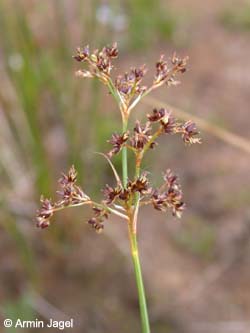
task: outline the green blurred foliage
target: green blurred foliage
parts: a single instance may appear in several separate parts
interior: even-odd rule
[[[250,31],[250,5],[248,1],[245,1],[243,4],[235,6],[228,7],[222,12],[220,16],[220,20],[224,26],[232,30],[246,31]]]
[[[175,31],[177,22],[176,21],[177,19],[170,10],[163,10],[161,1],[157,0],[136,0],[138,1],[129,0],[129,38],[131,46],[135,49],[144,48],[153,44],[156,42],[156,39],[164,39],[171,40]]]
[[[30,298],[28,294],[24,294],[24,295],[17,299],[12,301],[7,301],[3,304],[1,309],[6,318],[11,319],[14,323],[19,319],[22,321],[31,321],[36,319],[36,315],[34,310],[31,306],[29,297]],[[8,328],[4,329],[4,333],[18,333],[20,332],[20,328],[10,327],[12,328]]]

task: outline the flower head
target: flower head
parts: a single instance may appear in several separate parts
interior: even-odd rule
[[[91,225],[99,234],[104,228],[104,224],[103,224],[105,219],[108,219],[109,215],[109,213],[105,208],[101,208],[94,206],[92,208],[94,215],[93,217],[88,220],[88,224]]]
[[[86,63],[88,66],[88,70],[81,69],[76,72],[77,76],[82,77],[86,77],[91,78],[96,77],[102,82],[106,84],[108,83],[111,71],[113,67],[112,60],[118,56],[118,52],[117,43],[115,43],[111,46],[107,46],[100,50],[96,49],[91,53],[88,45],[82,49],[77,47],[76,54],[73,58],[77,61]]]
[[[177,181],[177,176],[175,175],[168,169],[163,176],[165,182],[160,189],[156,189],[152,191],[151,200],[153,206],[156,210],[165,211],[169,208],[172,209],[173,216],[180,218],[185,207],[183,200],[183,196],[181,188]]]
[[[122,190],[123,189],[119,186],[113,188],[107,184],[106,185],[102,192],[103,192],[105,198],[104,202],[108,205],[114,202],[117,197],[121,194]]]
[[[148,114],[147,117],[149,121],[153,123],[153,122],[157,122],[161,120],[166,117],[167,114],[168,116],[168,111],[166,109],[162,108],[158,110],[155,108],[154,110],[153,108],[152,114]]]
[[[154,81],[154,86],[158,86],[162,84],[166,82],[167,86],[176,85],[180,82],[175,78],[178,73],[183,73],[186,71],[186,67],[188,58],[189,57],[179,58],[174,54],[171,60],[171,62],[172,66],[169,66],[168,62],[164,59],[164,55],[161,55],[161,56],[159,60],[156,64],[156,73]]]
[[[128,74],[127,71],[124,75],[120,75],[117,77],[115,81],[115,85],[117,89],[122,95],[125,99],[128,99],[132,97],[136,94],[140,94],[144,92],[147,88],[146,86],[141,86],[141,82],[147,71],[145,65],[144,65],[139,68],[132,68]]]
[[[191,121],[187,121],[177,129],[177,132],[179,132],[182,134],[182,138],[184,142],[188,144],[201,143],[201,138],[200,138],[196,136],[200,133],[199,132],[196,127],[196,125],[195,123]]]
[[[81,62],[85,61],[87,58],[88,60],[88,58],[90,54],[89,50],[89,46],[85,46],[82,50],[79,46],[76,50],[76,55],[73,56],[73,57],[76,61]]]
[[[146,194],[150,193],[151,189],[149,186],[149,181],[147,177],[148,172],[144,172],[132,182],[128,185],[132,193],[137,192],[138,192],[141,194]]]
[[[73,165],[67,174],[63,173],[61,177],[58,181],[62,190],[56,192],[61,196],[61,199],[53,203],[50,199],[45,199],[41,196],[41,202],[42,204],[40,209],[38,210],[36,215],[37,227],[45,228],[50,225],[50,218],[53,216],[54,212],[60,210],[69,206],[81,205],[86,203],[90,203],[91,201],[90,199],[76,183],[77,179],[77,173]]]
[[[82,203],[86,201],[89,201],[90,199],[83,191],[80,187],[75,184],[77,180],[77,173],[74,167],[75,166],[72,166],[69,171],[67,175],[63,174],[62,173],[62,177],[58,181],[61,186],[61,190],[56,192],[62,197],[62,199],[61,204],[66,205],[64,206],[72,204],[74,205]]]
[[[51,200],[46,198],[41,197],[40,202],[41,200],[41,208],[38,210],[36,215],[37,227],[39,227],[43,229],[49,226],[50,224],[50,218],[53,216],[55,207]]]
[[[130,140],[131,142],[132,147],[133,147],[136,149],[143,149],[145,145],[151,138],[152,137],[151,133],[151,129],[150,122],[148,122],[144,125],[141,125],[140,121],[136,121],[136,123],[134,129],[134,133]]]
[[[121,135],[120,135],[116,133],[112,134],[112,136],[110,140],[107,141],[114,146],[113,147],[107,154],[110,159],[113,155],[118,154],[126,142],[128,140],[129,136],[128,132],[125,132]]]

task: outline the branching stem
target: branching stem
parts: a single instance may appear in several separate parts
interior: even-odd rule
[[[148,315],[145,293],[142,275],[140,262],[137,243],[137,231],[136,229],[138,212],[139,210],[140,194],[136,192],[133,209],[132,206],[132,201],[127,207],[127,216],[115,210],[109,208],[110,211],[121,217],[125,216],[128,221],[128,228],[131,251],[131,255],[133,263],[138,293],[140,312],[141,317],[142,333],[150,333],[150,329]],[[115,98],[119,106],[122,116],[122,122],[123,124],[122,129],[123,133],[127,131],[128,125],[129,110],[125,106],[124,102],[120,95],[115,88],[111,80],[108,84],[109,89],[111,93]],[[128,176],[127,146],[122,147],[122,178],[123,188],[127,188]],[[140,177],[141,162],[143,157],[144,151],[141,151],[136,157],[136,164],[135,177]],[[153,142],[156,137],[152,137]],[[149,148],[145,146],[145,151]]]

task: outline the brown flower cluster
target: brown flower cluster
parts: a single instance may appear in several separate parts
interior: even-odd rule
[[[143,126],[140,121],[136,121],[135,126],[131,135],[130,135],[128,131],[121,135],[114,133],[108,142],[114,147],[107,154],[110,158],[116,154],[118,154],[125,145],[136,153],[143,150],[146,145],[150,148],[154,148],[156,144],[156,140],[160,135],[164,134],[181,134],[184,143],[188,144],[201,143],[201,140],[198,136],[199,132],[197,131],[196,126],[192,121],[188,121],[183,123],[180,122],[172,116],[171,111],[163,108],[158,110],[153,108],[152,113],[147,115],[148,120]],[[156,124],[159,126],[153,131],[151,126]]]
[[[96,77],[102,81],[103,83],[107,84],[109,79],[112,68],[113,68],[112,61],[115,58],[117,58],[118,54],[117,44],[115,43],[110,47],[105,47],[100,51],[97,49],[90,53],[89,46],[84,47],[83,49],[77,48],[76,54],[77,55],[73,56],[76,61],[80,62],[84,62],[88,64],[89,70],[84,70],[82,69],[77,71],[76,74],[81,77],[86,77],[91,78]]]
[[[147,71],[145,65],[144,65],[139,68],[132,68],[128,74],[127,71],[124,75],[120,75],[116,78],[115,83],[115,85],[117,89],[125,99],[128,99],[132,97],[136,94],[140,94],[146,91],[148,87],[141,85],[142,80],[145,75]]]
[[[37,227],[41,227],[43,229],[49,226],[50,224],[50,219],[53,215],[54,214],[55,206],[51,201],[52,200],[45,198],[44,200],[43,195],[40,200],[41,202],[41,207],[37,212],[36,219],[37,223]]]
[[[152,114],[148,114],[147,116],[148,120],[152,123],[157,123],[158,121],[161,125],[163,133],[164,132],[168,134],[177,132],[176,131],[176,129],[178,125],[176,120],[171,114],[171,112],[163,108],[162,108],[158,110],[157,109],[153,109]]]
[[[115,98],[119,100],[119,106],[122,113],[128,116],[132,108],[134,108],[141,98],[153,90],[164,84],[168,86],[175,85],[179,82],[176,79],[177,74],[183,74],[186,70],[188,57],[180,58],[174,54],[169,63],[162,55],[156,63],[156,72],[151,85],[147,86],[143,84],[143,79],[147,71],[145,64],[137,68],[131,68],[129,72],[125,72],[123,75],[119,75],[113,80],[111,76],[111,71],[113,67],[113,59],[118,57],[118,51],[117,44],[115,43],[111,46],[107,46],[100,50],[95,50],[91,53],[88,46],[81,48],[77,48],[76,53],[73,57],[76,61],[88,64],[88,69],[81,69],[76,72],[77,76],[85,78],[91,78],[96,77],[103,83],[108,85],[111,93]]]
[[[181,188],[177,181],[177,177],[168,169],[163,176],[164,180],[164,184],[158,189],[152,190],[152,194],[150,199],[153,205],[156,210],[164,211],[165,212],[168,208],[172,209],[173,216],[180,218],[185,207],[183,200],[183,196]]]
[[[134,132],[130,140],[132,147],[138,150],[139,150],[143,149],[146,144],[151,140],[152,136],[152,129],[150,125],[150,122],[146,122],[145,126],[141,124],[140,121],[136,121],[135,127],[134,128]],[[154,144],[153,142],[151,145],[151,148],[153,148]]]
[[[186,70],[187,63],[188,59],[188,57],[183,58],[179,58],[174,54],[171,60],[172,67],[171,65],[171,68],[166,60],[164,60],[164,55],[161,56],[159,60],[156,64],[156,73],[153,85],[158,86],[162,84],[166,82],[167,86],[175,85],[179,83],[180,82],[176,80],[176,75],[179,73],[184,73]]]
[[[124,189],[122,186],[118,185],[116,187],[112,187],[107,184],[106,185],[106,186],[103,190],[104,198],[103,202],[108,205],[113,204],[117,201],[120,203],[121,201],[126,202],[128,202],[134,195],[137,192],[144,195],[149,193],[151,192],[151,188],[149,186],[149,182],[147,176],[147,172],[144,172],[138,177],[133,180],[128,180],[127,185]]]
[[[92,209],[94,214],[94,216],[88,220],[88,224],[90,225],[99,233],[104,229],[104,225],[103,223],[106,218],[107,220],[109,216],[109,212],[107,209],[103,208],[95,207],[95,205]]]
[[[178,182],[177,176],[176,176],[168,169],[163,175],[164,183],[160,187],[155,189],[150,186],[149,180],[147,176],[148,172],[143,172],[140,176],[134,179],[133,181],[129,180],[128,181],[126,188],[122,188],[122,187],[118,185],[115,187],[108,186],[107,184],[103,192],[105,198],[103,201],[107,206],[114,204],[122,204],[122,202],[128,202],[135,197],[135,193],[139,193],[143,199],[141,204],[152,204],[155,209],[161,211],[166,211],[171,208],[173,216],[180,218],[183,211],[185,207],[183,200],[183,196],[181,188]],[[97,219],[91,219],[92,223],[97,223]],[[98,223],[98,227],[103,228],[102,222],[100,227]],[[105,218],[109,217],[106,214]]]
[[[37,226],[43,228],[47,228],[50,224],[50,220],[54,213],[55,212],[69,206],[75,206],[84,204],[90,202],[90,199],[76,183],[77,179],[77,173],[73,165],[66,176],[64,173],[60,179],[59,178],[59,182],[61,189],[57,193],[60,195],[61,199],[55,202],[53,202],[49,199],[41,197],[41,203],[42,203],[41,207],[37,212],[36,216]]]
[[[184,123],[181,123],[172,116],[171,111],[169,111],[163,108],[162,108],[158,110],[154,109],[152,114],[147,115],[149,121],[153,123],[155,122],[159,122],[162,128],[162,131],[168,134],[175,133],[180,133],[184,142],[187,144],[201,143],[201,139],[198,136],[199,132],[196,127],[195,123],[191,121],[190,120]]]
[[[125,132],[121,135],[120,135],[116,133],[112,134],[112,135],[111,139],[106,142],[110,143],[113,147],[107,154],[110,159],[113,155],[114,155],[120,152],[122,148],[127,141],[129,137],[129,133],[127,132]]]
[[[192,122],[192,121],[188,121],[179,127],[178,132],[180,132],[185,143],[189,144],[200,143],[201,143],[201,139],[198,137],[196,136],[200,133],[197,130],[195,123]]]
[[[127,126],[130,113],[141,100],[145,96],[153,90],[163,85],[170,86],[178,84],[177,76],[187,71],[187,57],[181,58],[174,55],[168,62],[163,54],[156,63],[156,70],[152,83],[147,87],[142,83],[147,70],[145,65],[138,68],[134,68],[122,75],[118,75],[114,81],[112,78],[113,60],[118,57],[118,50],[116,42],[111,46],[107,46],[99,50],[90,51],[89,47],[78,48],[74,57],[76,61],[86,65],[86,69],[77,70],[78,77],[97,78],[108,87],[110,93],[116,101],[122,115],[123,125],[123,130],[122,134],[114,133],[108,142],[112,147],[105,157],[109,163],[115,175],[116,183],[114,187],[108,185],[102,190],[104,199],[99,204],[91,200],[76,183],[77,179],[77,173],[72,165],[67,175],[63,174],[59,181],[60,191],[56,192],[61,196],[60,200],[53,202],[49,199],[41,198],[41,207],[37,212],[36,219],[38,227],[45,228],[49,226],[51,218],[55,212],[64,208],[86,204],[91,205],[93,216],[87,221],[98,233],[104,229],[104,221],[108,219],[110,213],[114,214],[134,224],[134,230],[136,230],[137,216],[140,205],[152,204],[156,210],[163,211],[171,210],[173,215],[180,218],[185,206],[182,191],[177,178],[169,169],[163,175],[164,183],[158,188],[151,187],[147,172],[141,172],[141,164],[145,153],[156,145],[159,136],[165,134],[179,134],[185,144],[201,143],[195,123],[191,121],[181,122],[175,118],[170,110],[164,108],[154,109],[148,116],[144,123],[137,120],[132,130],[128,131]],[[135,175],[133,179],[127,179],[127,168],[123,167],[123,184],[110,158],[119,153],[123,149],[131,149],[135,155]],[[123,161],[127,166],[126,154],[123,154]],[[131,212],[134,220],[131,222]]]

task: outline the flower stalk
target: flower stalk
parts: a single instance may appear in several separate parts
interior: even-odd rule
[[[137,235],[134,230],[133,225],[133,221],[128,222],[128,229],[131,251],[131,255],[133,263],[135,275],[136,282],[137,286],[139,303],[141,320],[142,333],[150,333],[150,326],[149,322],[147,306],[144,286],[139,255],[137,241]]]
[[[125,145],[122,149],[122,174],[123,182],[123,186],[125,189],[127,185],[128,175],[128,169],[127,152],[127,148]],[[123,125],[122,129],[123,133],[127,132],[128,122],[128,121],[124,116],[123,118]]]

